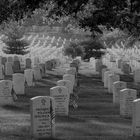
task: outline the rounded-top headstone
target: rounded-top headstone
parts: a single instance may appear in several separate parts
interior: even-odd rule
[[[47,138],[54,137],[55,135],[55,110],[54,99],[50,97],[46,96],[39,96],[32,98],[30,101],[31,120],[31,133],[32,137],[37,138]]]
[[[55,111],[56,115],[65,116],[67,116],[69,112],[69,100],[70,96],[68,90],[65,86],[56,86],[52,88],[50,88],[50,96],[54,98],[55,102]]]

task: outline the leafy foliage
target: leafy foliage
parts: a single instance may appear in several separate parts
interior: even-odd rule
[[[41,22],[42,18],[46,20],[44,21],[50,24],[54,23],[54,21],[56,21],[62,24],[66,27],[71,21],[73,25],[75,22],[79,27],[92,32],[93,37],[94,37],[98,34],[102,34],[103,33],[101,29],[100,30],[99,25],[104,25],[109,30],[113,28],[119,28],[123,30],[127,31],[128,34],[132,34],[133,36],[138,37],[140,34],[140,1],[138,0],[46,0],[39,0],[41,1],[35,0],[13,0],[15,1],[9,0],[1,0],[0,5],[1,9],[0,10],[0,23],[8,18],[12,18],[16,20],[22,19],[25,17],[34,19],[35,23],[39,24],[36,18],[39,17]],[[39,16],[34,16],[34,15],[38,15]]]
[[[19,23],[14,21],[10,21],[10,22],[5,24],[5,29],[4,27],[3,33],[4,33],[6,37],[3,40],[3,42],[7,45],[3,48],[3,52],[7,54],[19,54],[23,55],[29,53],[29,51],[27,51],[27,50],[29,43],[25,40],[22,39],[22,38],[24,34],[24,29],[23,27],[19,25]]]
[[[106,53],[102,50],[105,49],[104,45],[97,40],[99,39],[90,39],[92,40],[83,41],[79,43],[80,47],[81,45],[83,49],[84,47],[84,52],[83,59],[88,59],[88,60],[92,57],[97,58],[95,59],[100,58],[102,58],[100,57]]]
[[[64,51],[64,55],[68,56],[74,59],[76,56],[82,56],[83,54],[83,50],[81,46],[74,42],[73,44],[73,42],[71,43],[67,46],[65,47],[63,51]]]

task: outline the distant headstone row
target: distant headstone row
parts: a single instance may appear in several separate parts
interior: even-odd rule
[[[76,60],[72,62],[74,65],[70,65],[70,66],[67,70],[66,68],[66,72],[63,76],[63,79],[58,81],[57,80],[57,85],[54,87],[50,88],[50,96],[38,96],[31,99],[31,131],[32,137],[37,138],[43,138],[54,137],[55,135],[55,115],[64,116],[68,116],[69,114],[69,106],[71,102],[74,108],[75,108],[79,107],[78,106],[74,97],[73,99],[75,93],[74,89],[77,88],[77,84],[76,83],[78,79],[77,78],[77,74],[79,66],[79,61],[76,61]],[[50,61],[46,63],[49,65],[50,65],[51,61]],[[49,68],[48,71],[50,70]]]
[[[118,106],[120,109],[120,116],[127,118],[132,118],[132,135],[140,135],[140,115],[139,111],[140,105],[140,99],[137,99],[137,90],[133,89],[127,88],[127,83],[123,81],[120,81],[120,76],[118,75],[123,74],[128,75],[132,74],[132,69],[128,62],[124,61],[121,59],[120,59],[116,61],[115,60],[112,55],[111,57],[107,57],[100,60],[93,62],[95,63],[96,71],[98,71],[102,78],[102,82],[104,83],[104,88],[106,88],[108,89],[108,93],[113,95],[113,104]],[[133,75],[134,83],[139,84],[140,82],[140,68],[138,69],[133,70]]]

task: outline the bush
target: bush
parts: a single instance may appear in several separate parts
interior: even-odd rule
[[[83,50],[81,46],[77,43],[72,43],[74,42],[71,43],[67,46],[64,48],[64,55],[68,56],[74,59],[75,58],[78,56],[82,56],[83,54]]]
[[[106,53],[102,50],[105,49],[104,45],[97,40],[99,39],[91,39],[89,40],[80,42],[79,45],[83,47],[84,51],[84,54],[82,58],[85,60],[86,59],[89,61],[90,58],[93,57],[96,59],[99,59]]]
[[[4,37],[3,42],[7,45],[3,48],[3,52],[7,54],[19,54],[23,55],[29,53],[29,51],[27,51],[27,50],[29,43],[30,42],[26,42],[28,41],[22,39],[25,30],[24,29],[18,22],[14,21],[10,21],[10,22],[5,24],[3,31],[4,36],[5,34],[5,39]]]

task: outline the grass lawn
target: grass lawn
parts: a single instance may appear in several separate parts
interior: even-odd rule
[[[56,140],[139,140],[140,137],[131,137],[131,119],[124,119],[119,116],[119,107],[113,105],[112,100],[112,94],[107,93],[107,89],[103,88],[103,84],[99,75],[93,73],[93,74],[81,70],[79,77],[80,82],[79,101],[78,100],[79,107],[76,109],[70,108],[70,112],[68,117],[56,117]],[[0,140],[31,140],[30,133],[30,108],[29,104],[30,98],[39,95],[49,95],[49,89],[56,85],[56,81],[63,78],[61,76],[57,77],[50,75],[37,82],[35,87],[30,88],[26,87],[26,96],[22,97],[19,97],[18,101],[16,102],[14,106],[4,106],[0,108]],[[124,79],[128,82],[130,87],[135,85],[132,84],[131,77],[127,79],[123,76],[120,78]]]

